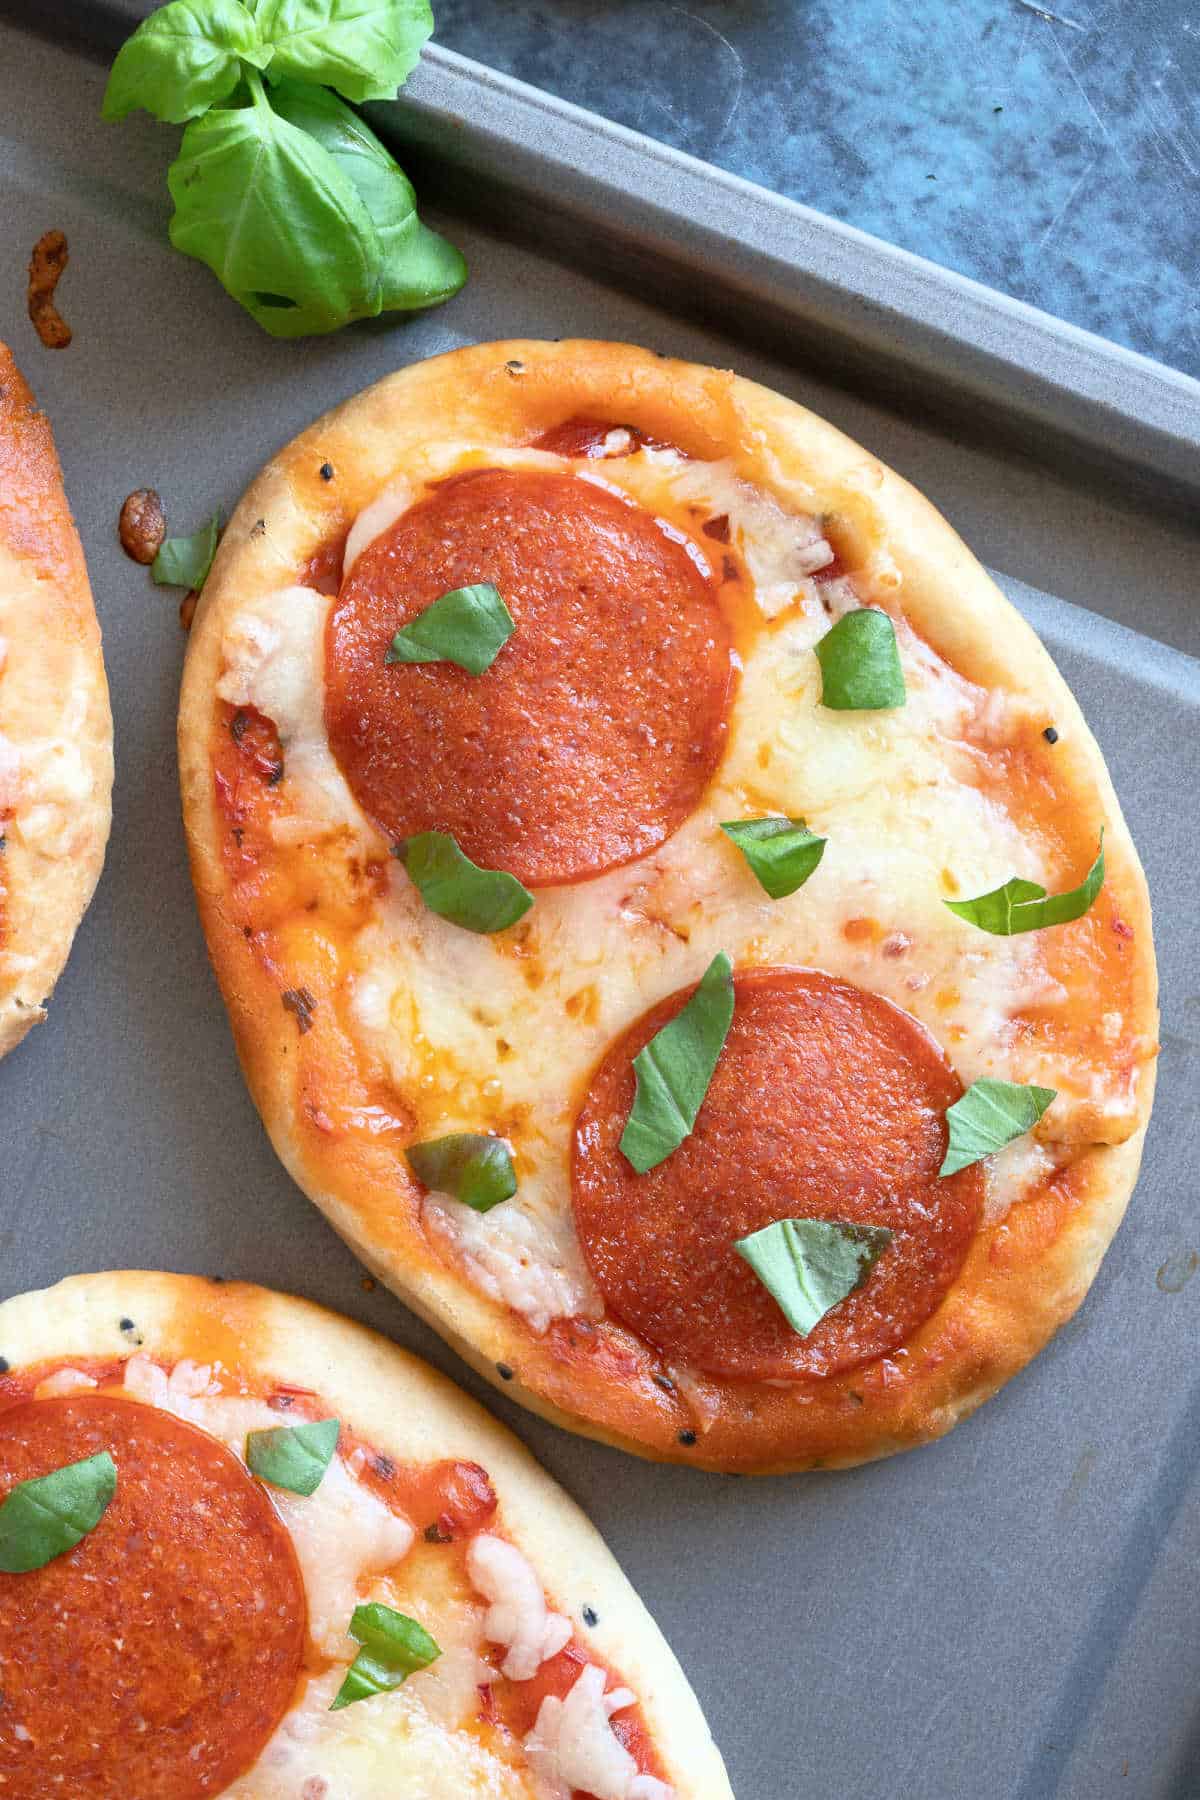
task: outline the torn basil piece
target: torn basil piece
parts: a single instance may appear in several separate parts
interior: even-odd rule
[[[250,1471],[262,1481],[303,1496],[311,1496],[319,1486],[336,1450],[340,1427],[338,1419],[330,1418],[293,1427],[268,1428],[247,1433],[244,1458]]]
[[[1056,1096],[1056,1090],[1030,1085],[1014,1084],[991,1078],[982,1078],[971,1085],[960,1099],[947,1109],[946,1118],[949,1129],[949,1141],[946,1157],[938,1173],[940,1177],[949,1176],[993,1153],[1026,1133],[1036,1125]]]
[[[385,657],[385,664],[409,664],[450,661],[476,677],[486,671],[514,632],[516,625],[497,588],[489,581],[444,592],[395,635]]]
[[[1089,910],[1103,886],[1105,871],[1102,829],[1097,857],[1080,885],[1064,893],[1050,896],[1041,884],[1014,877],[1000,887],[973,899],[964,901],[943,901],[948,909],[968,922],[993,935],[1007,936],[1073,921]]]
[[[510,873],[479,868],[461,851],[452,835],[435,830],[414,835],[393,848],[393,854],[403,863],[428,908],[461,928],[488,935],[505,929],[521,918],[533,904],[533,895]]]
[[[509,1145],[501,1138],[490,1134],[459,1133],[409,1146],[405,1153],[410,1168],[425,1187],[449,1195],[482,1214],[516,1194],[517,1186]]]
[[[792,1328],[806,1338],[823,1318],[866,1280],[894,1234],[887,1228],[809,1219],[783,1219],[735,1242],[734,1248],[776,1300]]]
[[[349,1635],[362,1646],[329,1709],[338,1710],[357,1701],[396,1689],[411,1674],[429,1665],[441,1655],[440,1647],[416,1621],[381,1603],[371,1603],[355,1607],[348,1630]]]
[[[827,840],[810,832],[803,819],[764,817],[721,824],[720,829],[738,848],[765,892],[773,899],[787,897],[804,884],[820,863]]]
[[[620,1150],[638,1173],[644,1173],[667,1158],[691,1132],[708,1089],[733,1016],[734,998],[731,961],[723,951],[714,957],[690,1000],[670,1022],[663,1026],[633,1060],[636,1082],[635,1098],[620,1141]]]
[[[33,1571],[74,1548],[100,1522],[117,1489],[117,1468],[110,1454],[106,1450],[15,1486],[0,1505],[0,1571],[12,1574]]]
[[[218,511],[198,532],[188,537],[168,538],[162,543],[151,566],[151,576],[156,584],[182,587],[198,592],[202,590],[216,553],[220,530],[220,515]]]
[[[821,705],[834,710],[877,710],[897,708],[905,704],[906,691],[893,622],[887,614],[876,608],[864,608],[845,613],[814,647],[822,672]]]

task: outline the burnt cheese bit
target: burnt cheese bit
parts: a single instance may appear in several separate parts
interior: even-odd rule
[[[326,460],[321,466],[319,471],[320,477],[323,481],[328,482],[332,481],[334,477],[334,470],[333,465]]]
[[[72,338],[71,329],[58,311],[55,296],[56,286],[69,260],[67,238],[61,230],[53,229],[43,233],[34,247],[28,269],[27,307],[29,316],[44,346],[49,349],[61,349],[70,345]]]
[[[371,1460],[371,1466],[374,1473],[386,1482],[394,1480],[396,1473],[396,1465],[393,1459],[381,1453],[373,1453]]]
[[[439,1518],[423,1530],[423,1537],[426,1542],[432,1544],[444,1544],[452,1542],[454,1537],[453,1531],[445,1527]]]
[[[685,1447],[692,1447],[697,1441],[697,1433],[692,1429],[686,1428],[678,1431],[678,1442]]]
[[[166,536],[167,520],[160,496],[154,488],[146,487],[135,490],[128,495],[122,505],[118,522],[118,537],[125,554],[140,565],[152,564]]]
[[[1043,732],[1044,739],[1051,745],[1055,744],[1059,739],[1059,733],[1056,728],[1051,725],[1045,728]]]
[[[675,1393],[675,1384],[669,1377],[660,1373],[653,1376],[654,1382],[664,1391],[670,1393]]]

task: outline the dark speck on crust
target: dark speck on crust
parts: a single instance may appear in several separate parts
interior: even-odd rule
[[[132,1333],[135,1329],[135,1325],[133,1320],[127,1317],[119,1319],[119,1329],[124,1333]]]
[[[251,539],[256,539],[265,534],[266,528],[266,520],[261,518],[256,521],[249,534]]]
[[[497,1372],[500,1378],[505,1381],[509,1381],[513,1379],[514,1371],[509,1365],[499,1362],[496,1366]]]
[[[689,1447],[695,1444],[697,1440],[697,1436],[695,1431],[691,1429],[683,1429],[678,1434],[678,1440],[681,1445]]]
[[[10,1365],[7,1358],[0,1356],[0,1375],[7,1373],[9,1371]]]
[[[589,1627],[595,1627],[598,1623],[598,1616],[594,1609],[590,1606],[584,1606],[582,1610],[582,1618],[584,1623]]]
[[[1058,731],[1053,726],[1049,726],[1044,729],[1043,735],[1046,741],[1052,745],[1058,741],[1059,735]]]
[[[371,1465],[374,1473],[384,1480],[392,1480],[396,1473],[396,1466],[392,1459],[382,1454],[375,1454],[372,1458]]]
[[[334,477],[334,470],[332,464],[327,461],[321,465],[319,472],[321,479],[327,482],[331,481]]]
[[[316,1008],[316,1000],[308,988],[303,986],[296,989],[288,989],[281,994],[282,1006],[295,1016],[300,1034],[305,1034],[311,1029],[312,1015]]]

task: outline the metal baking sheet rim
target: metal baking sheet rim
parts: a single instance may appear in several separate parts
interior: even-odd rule
[[[429,163],[422,171],[424,192],[437,199],[450,169],[471,180],[451,198],[462,206],[496,189],[533,198],[545,214],[587,221],[587,251],[599,261],[606,241],[618,254],[608,273],[620,280],[620,251],[635,243],[661,268],[673,260],[693,272],[678,285],[675,300],[729,328],[719,290],[728,288],[733,307],[757,301],[763,334],[778,355],[780,332],[800,330],[790,355],[802,363],[815,343],[838,347],[851,380],[901,368],[914,399],[958,393],[957,415],[986,410],[1005,438],[1037,457],[1066,442],[1081,448],[1095,468],[1136,480],[1147,498],[1176,507],[1200,494],[1200,381],[771,191],[431,42],[398,101],[366,108],[379,128]],[[0,0],[0,14],[42,34],[65,31],[94,54],[108,55],[138,20],[153,9],[152,0]],[[694,267],[714,270],[708,304],[696,301]]]

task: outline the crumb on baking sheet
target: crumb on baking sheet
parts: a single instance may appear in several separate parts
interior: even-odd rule
[[[122,504],[118,524],[118,534],[121,545],[127,556],[139,564],[146,565],[152,564],[166,536],[166,518],[160,497],[156,490],[147,487],[137,489],[130,493]]]
[[[29,266],[28,301],[29,316],[44,346],[50,349],[66,348],[72,340],[71,329],[58,311],[55,301],[55,289],[69,259],[67,239],[62,230],[52,229],[42,235],[34,247]]]

